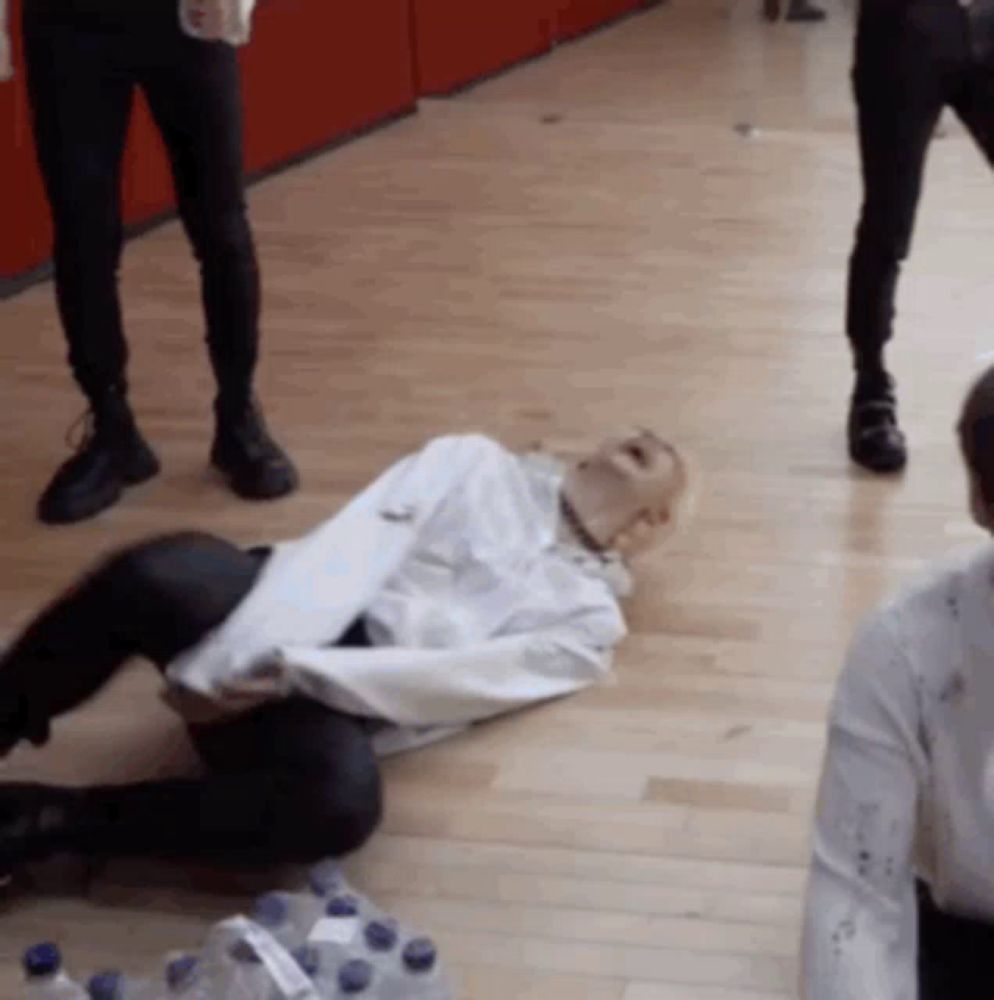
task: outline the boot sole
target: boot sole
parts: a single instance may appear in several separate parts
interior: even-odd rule
[[[299,488],[299,478],[295,473],[290,477],[289,481],[277,489],[262,491],[250,488],[241,483],[229,472],[225,466],[212,455],[211,460],[211,465],[222,478],[230,490],[239,497],[246,500],[263,501],[280,499],[293,493]]]
[[[126,489],[147,482],[158,474],[161,468],[157,458],[150,451],[146,454],[136,457],[124,471],[119,480],[102,492],[88,495],[86,503],[69,504],[60,509],[52,510],[39,506],[38,517],[41,522],[48,525],[64,525],[77,523],[91,518],[115,505],[122,497]]]

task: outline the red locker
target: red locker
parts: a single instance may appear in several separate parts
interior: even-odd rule
[[[250,172],[264,169],[416,106],[410,0],[365,0],[361,3],[332,3],[327,0],[262,0],[256,12],[253,40],[243,52],[243,79],[246,114],[246,163]]]
[[[552,45],[556,0],[462,0],[411,0],[414,13],[414,28],[416,73],[419,94],[446,94],[461,86],[520,61],[549,51]]]

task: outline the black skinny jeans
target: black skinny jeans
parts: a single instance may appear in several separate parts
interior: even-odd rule
[[[305,698],[274,702],[217,724],[188,728],[206,768],[206,776],[85,789],[74,811],[66,849],[99,856],[173,856],[254,863],[301,862],[346,853],[360,846],[376,828],[381,814],[381,783],[367,724]],[[263,560],[260,553],[247,553],[213,536],[186,533],[134,545],[105,561],[46,609],[0,660],[0,737],[8,742],[29,732],[38,742],[46,738],[48,720],[73,709],[100,689],[129,657],[144,656],[162,668],[223,621],[251,589]],[[359,623],[342,638],[342,644],[365,644],[365,631]]]
[[[994,160],[994,1],[975,0],[967,13],[956,0],[862,0],[857,36],[853,78],[858,115],[864,198],[849,270],[846,331],[857,357],[876,358],[891,335],[896,289],[901,264],[909,251],[929,143],[944,105],[952,106],[990,162]]]
[[[259,273],[245,206],[239,73],[234,48],[222,42],[202,42],[184,35],[178,24],[178,0],[24,0],[23,29],[36,150],[53,219],[56,295],[74,375],[91,401],[124,384],[127,356],[118,291],[118,274],[123,239],[120,194],[122,158],[135,85],[142,88],[168,152],[181,217],[200,266],[210,357],[222,395],[238,401],[248,397],[257,357],[260,302]]]

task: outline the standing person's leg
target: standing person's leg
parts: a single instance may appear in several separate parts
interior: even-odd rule
[[[380,817],[380,776],[364,724],[311,701],[293,699],[264,706],[227,722],[192,728],[190,733],[209,770],[206,777],[78,789],[29,784],[0,784],[0,872],[61,850],[97,855],[165,855],[253,861],[305,860],[355,849],[372,833]],[[261,561],[210,535],[180,535],[142,543],[112,557],[44,612],[0,660],[3,747],[8,748],[22,738],[45,742],[50,718],[72,709],[95,692],[130,655],[144,655],[163,667],[227,617],[254,584]]]
[[[950,1],[949,10],[934,8],[932,22],[916,25],[905,10],[882,11],[874,5],[864,5],[858,29],[853,77],[857,106],[864,198],[849,266],[846,329],[853,353],[856,381],[848,422],[849,452],[854,461],[876,472],[897,471],[906,463],[906,444],[898,423],[893,382],[884,364],[884,347],[891,336],[897,283],[901,264],[909,250],[921,188],[927,150],[945,100],[944,34],[957,25],[955,4]]]
[[[934,904],[928,886],[918,883],[918,946],[919,1000],[986,1000],[990,994],[989,976],[990,956],[994,947],[994,926],[943,913]]]
[[[264,499],[283,496],[297,487],[297,474],[289,458],[271,438],[252,392],[258,353],[260,301],[260,282],[255,250],[247,216],[243,171],[242,116],[238,62],[233,48],[224,42],[205,42],[185,36],[177,22],[174,0],[151,0],[136,16],[144,17],[139,76],[154,117],[168,149],[181,217],[200,265],[210,356],[218,387],[216,410],[217,429],[211,455],[213,463],[225,474],[236,493],[247,498]]]
[[[791,0],[787,9],[786,20],[790,22],[801,23],[817,23],[825,20],[827,15],[825,11],[808,0]]]
[[[123,236],[119,198],[121,163],[134,83],[119,57],[119,44],[105,22],[70,5],[43,0],[25,0],[23,21],[30,103],[37,155],[53,219],[56,298],[69,347],[70,365],[92,409],[93,426],[78,453],[61,467],[40,500],[38,512],[43,522],[60,523],[87,518],[117,501],[124,486],[148,479],[158,471],[158,462],[137,431],[126,401],[126,353],[117,283]]]

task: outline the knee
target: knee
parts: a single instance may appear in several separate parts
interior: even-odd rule
[[[864,266],[869,263],[878,263],[883,266],[899,264],[907,257],[910,250],[912,234],[910,225],[890,213],[864,209],[857,229],[855,249],[853,255],[854,260]]]
[[[196,256],[204,268],[229,267],[253,269],[257,266],[253,240],[244,205],[234,204],[215,210],[195,208],[188,209],[188,229]]]
[[[309,788],[301,810],[287,809],[287,815],[298,814],[295,830],[290,839],[293,845],[290,850],[297,862],[310,862],[331,856],[342,856],[357,850],[367,842],[380,824],[383,809],[381,784],[378,772],[374,767],[368,774],[325,781]]]
[[[108,568],[125,586],[133,588],[136,594],[160,593],[169,591],[181,582],[181,578],[189,578],[221,552],[229,553],[235,548],[222,539],[205,533],[181,532],[148,539],[124,549],[109,560]]]

